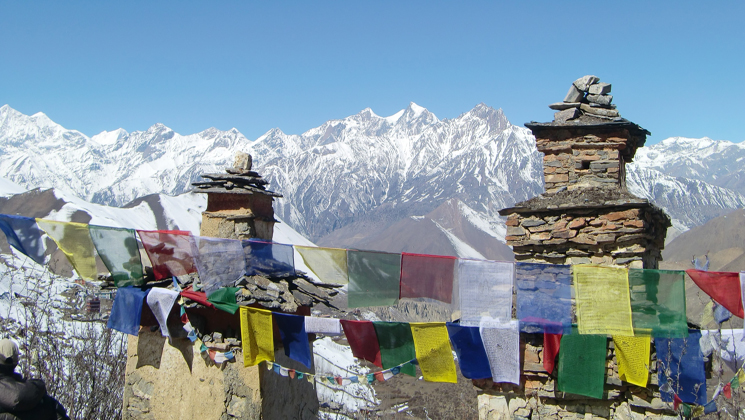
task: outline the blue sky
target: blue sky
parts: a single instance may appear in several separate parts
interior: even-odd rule
[[[553,1],[495,2],[415,1],[401,0],[365,2],[334,1],[268,2],[123,1],[119,2],[0,1],[0,102],[27,114],[42,111],[64,126],[90,135],[120,127],[129,131],[144,130],[158,121],[185,135],[214,126],[224,130],[234,127],[253,140],[275,126],[287,133],[300,133],[331,119],[352,115],[369,106],[380,116],[391,115],[414,101],[442,118],[454,118],[481,102],[502,109],[513,124],[552,119],[549,103],[562,100],[572,80],[590,73],[613,85],[614,102],[623,116],[652,131],[651,144],[671,136],[704,137],[743,142],[744,51],[745,2],[632,1],[616,2]]]

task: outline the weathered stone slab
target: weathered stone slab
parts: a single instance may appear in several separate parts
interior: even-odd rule
[[[577,89],[583,92],[587,92],[590,86],[600,81],[598,77],[591,75],[586,75],[574,81],[573,84]]]
[[[585,112],[590,114],[603,116],[610,117],[617,117],[621,115],[617,110],[592,107],[588,104],[583,103],[580,107],[581,110]]]
[[[613,97],[612,95],[587,95],[586,99],[590,102],[602,105],[610,105],[612,101]]]
[[[582,104],[579,102],[556,102],[558,103],[553,103],[549,105],[549,108],[556,110],[563,110],[571,108],[578,108]]]
[[[584,97],[584,93],[581,91],[573,84],[574,85],[571,85],[569,90],[563,102],[570,103],[574,103],[578,102]]]
[[[567,109],[554,113],[554,121],[559,122],[563,122],[579,117],[580,115],[579,109],[575,107]]]
[[[602,95],[607,94],[611,92],[611,84],[607,83],[597,83],[590,85],[588,89],[588,93],[592,95]]]

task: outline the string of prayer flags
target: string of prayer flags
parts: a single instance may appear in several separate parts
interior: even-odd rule
[[[329,318],[306,316],[305,319],[305,329],[307,333],[315,333],[327,335],[342,335],[342,330],[340,320],[335,318]]]
[[[44,264],[45,260],[45,253],[46,249],[42,239],[42,233],[37,224],[36,219],[27,217],[11,215],[0,214],[0,229],[6,235],[7,241],[10,245],[23,254],[30,258],[38,264]]]
[[[388,306],[397,304],[400,291],[401,254],[372,251],[365,251],[349,250],[347,254],[348,273],[349,277],[348,296],[348,308],[375,306]]]
[[[400,289],[400,298],[430,298],[451,304],[454,272],[456,258],[448,256],[437,256],[407,253],[402,253],[401,260]]]
[[[415,347],[416,358],[422,371],[424,380],[431,382],[438,382],[457,383],[457,375],[448,333],[445,323],[409,323]]]
[[[492,377],[489,361],[484,347],[478,327],[473,327],[463,326],[453,323],[446,323],[447,327],[453,349],[455,350],[462,375],[469,379],[484,379]]]
[[[89,232],[88,225],[80,223],[64,222],[37,219],[37,225],[47,233],[49,237],[53,239],[59,248],[66,256],[81,278],[88,280],[97,280],[97,271],[95,257],[95,249]]]
[[[465,326],[480,326],[482,319],[509,321],[512,317],[512,291],[514,280],[514,263],[503,262],[459,259],[457,272],[460,302],[461,318],[461,324]]]
[[[196,266],[200,281],[203,289],[208,296],[222,287],[232,286],[245,272],[245,261],[243,248],[240,240],[203,237],[194,237],[195,250],[194,257]]]
[[[214,304],[208,300],[206,294],[203,292],[195,292],[192,288],[192,286],[190,286],[180,292],[181,296],[187,298],[203,305],[210,308],[215,308]]]
[[[555,265],[532,263],[515,263],[517,294],[517,317],[520,322],[520,331],[528,333],[543,333],[559,334],[568,333],[571,329],[571,265]]]
[[[723,306],[718,304],[714,306],[714,318],[718,325],[728,320],[734,315]]]
[[[159,287],[150,288],[146,299],[150,308],[159,324],[162,336],[166,337],[170,337],[170,333],[168,329],[167,322],[168,317],[179,295],[179,293],[173,290]]]
[[[295,250],[299,253],[306,265],[323,283],[343,285],[348,283],[347,262],[347,253],[346,249],[299,246],[295,245]]]
[[[651,336],[658,337],[680,338],[686,337],[688,332],[686,314],[685,287],[685,277],[682,271],[642,269],[628,269],[628,275],[632,315],[634,328],[638,330],[643,329],[651,329]]]
[[[371,321],[339,320],[343,328],[344,332],[353,354],[355,358],[366,360],[381,368],[383,367],[379,345],[375,327]]]
[[[292,245],[280,244],[258,240],[250,239],[242,241],[246,267],[245,266],[246,275],[262,275],[272,277],[282,277],[295,275],[294,262],[294,251]]]
[[[576,295],[576,309],[579,334],[617,335],[633,336],[632,318],[628,277],[628,269],[590,265],[575,265],[574,270],[574,280]]]
[[[553,373],[555,366],[556,357],[559,353],[560,349],[562,334],[558,334],[544,333],[544,342],[542,359],[543,359],[542,363],[545,370],[549,373]]]
[[[157,231],[147,231],[137,230],[138,234],[151,262],[154,276],[156,280],[168,279],[174,276],[183,276],[197,271],[196,265],[192,255],[195,248],[194,240],[190,233],[186,231],[169,231],[165,230]]]
[[[714,307],[714,300],[710,300],[704,307],[702,311],[701,324],[702,328],[707,326],[714,321],[714,313],[713,315]]]
[[[699,341],[699,345],[703,356],[709,356],[712,352],[716,350],[720,359],[725,363],[732,372],[737,372],[742,367],[745,360],[745,346],[743,329],[722,329],[720,330],[700,330],[701,336]]]
[[[240,307],[240,319],[242,347],[245,367],[253,366],[263,361],[274,361],[274,345],[272,315],[271,311],[256,308],[246,307]]]
[[[743,309],[742,293],[740,289],[740,278],[738,273],[722,272],[712,272],[690,269],[685,271],[699,288],[711,297],[718,303],[740,318],[744,318],[745,316]]]
[[[707,403],[704,407],[704,414],[708,414],[717,412],[718,408],[717,407],[716,402],[713,398],[711,401]]]
[[[606,361],[607,343],[607,337],[602,335],[578,334],[577,330],[573,328],[572,333],[563,335],[561,341],[561,350],[559,354],[558,377],[558,389],[563,392],[587,396],[594,398],[602,398],[603,394]]]
[[[137,336],[139,332],[143,303],[147,294],[150,289],[143,289],[131,286],[118,288],[114,300],[109,318],[107,322],[107,327],[121,332],[127,334]]]
[[[633,337],[625,336],[618,336],[614,335],[613,339],[615,347],[615,354],[618,361],[618,370],[619,378],[637,386],[646,387],[649,375],[650,348],[651,340],[649,336],[637,336]]]
[[[311,367],[312,355],[305,327],[305,317],[302,316],[273,312],[274,318],[279,330],[285,353],[288,357],[301,363],[309,368]]]
[[[701,332],[694,330],[689,330],[689,336],[685,338],[655,338],[655,348],[657,353],[658,371],[658,382],[660,386],[661,397],[664,402],[673,402],[673,395],[677,395],[683,402],[701,405],[706,404],[706,384],[704,360],[699,343]],[[662,384],[668,384],[667,388]]]
[[[388,369],[416,358],[415,348],[411,329],[408,323],[400,322],[373,322],[379,346],[383,368]],[[416,368],[412,365],[404,365],[401,369],[403,373],[412,376],[416,376]]]
[[[99,256],[111,274],[116,287],[120,287],[133,285],[138,286],[144,283],[143,268],[136,235],[134,229],[119,228],[89,225],[89,231],[92,241]]]
[[[484,322],[480,328],[480,332],[482,340],[489,363],[492,375],[493,382],[507,382],[519,385],[520,381],[520,363],[519,322],[515,320],[502,323],[498,323]]]
[[[215,291],[207,297],[207,301],[211,302],[215,308],[222,310],[231,314],[234,314],[239,308],[236,298],[236,293],[242,289],[235,287],[229,287],[227,288],[222,288]]]

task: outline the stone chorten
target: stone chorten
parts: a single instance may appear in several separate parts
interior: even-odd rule
[[[207,208],[202,216],[201,235],[233,239],[242,239],[257,238],[271,241],[273,237],[273,227],[276,222],[272,205],[274,198],[282,195],[265,189],[268,182],[257,173],[252,170],[252,158],[250,154],[238,152],[232,168],[227,168],[225,174],[206,174],[200,175],[210,181],[191,183],[195,187],[191,192],[208,194]]]
[[[536,137],[537,150],[544,153],[544,169],[545,193],[500,211],[500,215],[507,216],[507,244],[513,247],[516,261],[574,264],[589,263],[624,266],[632,268],[658,268],[667,230],[671,225],[669,216],[647,200],[636,197],[627,191],[625,179],[625,164],[632,161],[638,147],[642,147],[649,132],[638,125],[623,118],[611,103],[610,84],[600,82],[596,76],[585,76],[573,82],[565,101],[549,105],[557,110],[554,121],[545,123],[531,122],[526,124]]]

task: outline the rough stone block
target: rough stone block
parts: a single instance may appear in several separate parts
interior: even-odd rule
[[[580,101],[584,96],[584,92],[578,89],[577,88],[573,83],[570,87],[568,92],[563,102],[570,103],[575,103]]]
[[[522,236],[526,235],[526,231],[524,228],[517,226],[519,227],[507,227],[506,235],[509,236]]]
[[[580,244],[593,245],[597,245],[597,241],[591,237],[585,234],[581,234],[577,236],[570,239],[568,239],[572,242]]]
[[[577,231],[564,228],[565,229],[561,229],[555,230],[551,232],[551,236],[555,238],[562,238],[567,239],[575,237],[577,235]]]
[[[578,108],[570,108],[560,111],[559,111],[554,114],[554,122],[564,122],[569,120],[574,119],[580,116],[580,112]]]
[[[550,108],[554,110],[563,110],[571,108],[579,108],[579,107],[581,103],[579,102],[556,102],[558,103],[553,103],[549,105],[549,109]]]
[[[546,224],[544,220],[536,218],[530,218],[522,221],[521,225],[524,227],[531,227],[540,226]]]
[[[586,224],[586,222],[584,218],[578,218],[573,220],[569,223],[567,227],[571,229],[576,229],[584,227]]]
[[[629,209],[629,210],[613,212],[607,213],[609,214],[602,215],[598,218],[613,221],[624,219],[635,219],[639,217],[639,209]]]
[[[593,75],[587,75],[578,79],[573,82],[573,86],[579,90],[583,92],[587,92],[590,86],[598,82],[599,82],[599,78]]]
[[[568,180],[568,175],[564,174],[555,174],[553,175],[549,175],[545,177],[545,181],[548,182],[554,183],[559,182],[567,182]]]
[[[597,83],[590,85],[588,89],[588,93],[594,95],[603,95],[607,94],[611,92],[612,85],[608,83]]]
[[[612,95],[587,95],[586,99],[592,104],[596,104],[601,105],[610,106],[612,101],[613,97]]]
[[[583,103],[580,107],[581,110],[585,112],[590,114],[608,117],[614,118],[620,116],[620,113],[616,110],[612,109],[608,109],[593,107],[588,104]]]
[[[547,231],[546,232],[536,233],[531,234],[530,237],[531,240],[547,240],[551,238],[551,233]]]

